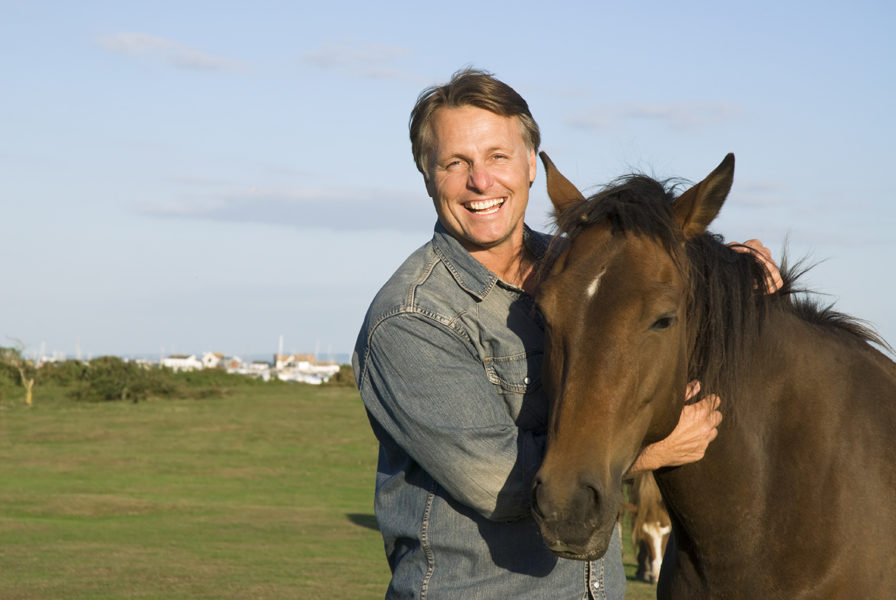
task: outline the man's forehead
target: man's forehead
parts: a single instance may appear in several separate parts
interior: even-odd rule
[[[434,111],[431,123],[431,132],[437,145],[440,140],[440,132],[442,136],[462,133],[463,128],[460,124],[470,122],[472,127],[472,122],[483,124],[484,128],[499,123],[510,123],[514,125],[520,139],[528,146],[528,142],[525,128],[520,118],[515,115],[506,116],[490,110],[470,105],[446,106],[438,108]],[[475,131],[463,132],[467,134],[474,138]],[[496,143],[496,147],[501,145]]]

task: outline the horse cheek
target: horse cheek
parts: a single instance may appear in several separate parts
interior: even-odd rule
[[[684,337],[679,335],[672,344],[660,344],[655,347],[653,355],[647,365],[648,377],[653,380],[652,390],[648,394],[647,406],[651,413],[651,418],[644,440],[645,446],[661,440],[668,436],[678,423],[684,403],[687,380],[687,363]],[[669,360],[670,355],[675,358]]]

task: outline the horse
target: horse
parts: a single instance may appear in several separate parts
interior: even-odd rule
[[[657,583],[665,550],[671,530],[671,521],[652,473],[642,472],[635,475],[631,481],[629,501],[623,503],[624,510],[631,514],[631,539],[637,562],[635,579],[653,584]]]
[[[783,287],[771,294],[766,290],[764,267],[750,253],[736,252],[707,229],[721,209],[733,182],[734,156],[730,153],[707,177],[676,197],[678,186],[640,175],[626,176],[587,199],[542,155],[558,230],[554,256],[536,295],[536,305],[546,321],[542,381],[550,403],[545,456],[532,484],[532,512],[548,548],[561,557],[591,561],[605,554],[621,506],[621,482],[643,448],[667,436],[679,421],[688,381],[700,380],[703,392],[719,394],[724,418],[702,461],[654,472],[673,526],[657,588],[658,599],[896,598],[896,365],[876,346],[893,351],[867,324],[822,305],[796,283],[805,268],[782,264]]]

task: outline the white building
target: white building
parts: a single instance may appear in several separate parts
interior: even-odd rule
[[[221,364],[224,359],[224,354],[207,352],[203,354],[201,361],[204,368],[209,369],[214,368],[218,368]]]
[[[295,354],[291,355],[275,354],[274,360],[276,375],[281,381],[293,381],[318,385],[325,382],[339,371],[339,365],[335,363],[328,363],[318,362],[313,355],[305,354]]]
[[[186,371],[201,370],[203,367],[203,362],[197,359],[195,355],[173,355],[161,359],[161,366],[170,368],[175,371]]]
[[[244,365],[243,361],[237,356],[233,356],[224,358],[221,363],[225,369],[227,373],[241,373]]]
[[[244,373],[261,379],[264,381],[269,381],[271,376],[271,367],[267,362],[261,361],[253,361],[252,363],[244,367]]]

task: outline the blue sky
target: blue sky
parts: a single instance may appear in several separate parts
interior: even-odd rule
[[[896,9],[891,2],[676,2],[481,3],[357,2],[35,2],[1,0],[0,10],[0,234],[5,252],[0,312],[0,345],[24,344],[26,351],[88,356],[217,352],[240,355],[274,353],[282,335],[286,352],[348,353],[371,297],[404,257],[430,237],[435,214],[411,158],[406,119],[418,93],[467,64],[492,71],[524,95],[542,129],[543,147],[571,180],[586,192],[630,170],[700,180],[730,151],[738,156],[734,189],[713,229],[731,241],[759,237],[779,258],[786,243],[790,255],[820,261],[807,280],[840,309],[873,322],[891,343],[896,342],[894,259],[896,255],[896,194],[893,190],[896,89]],[[533,186],[528,222],[547,229],[547,200],[541,175]]]

